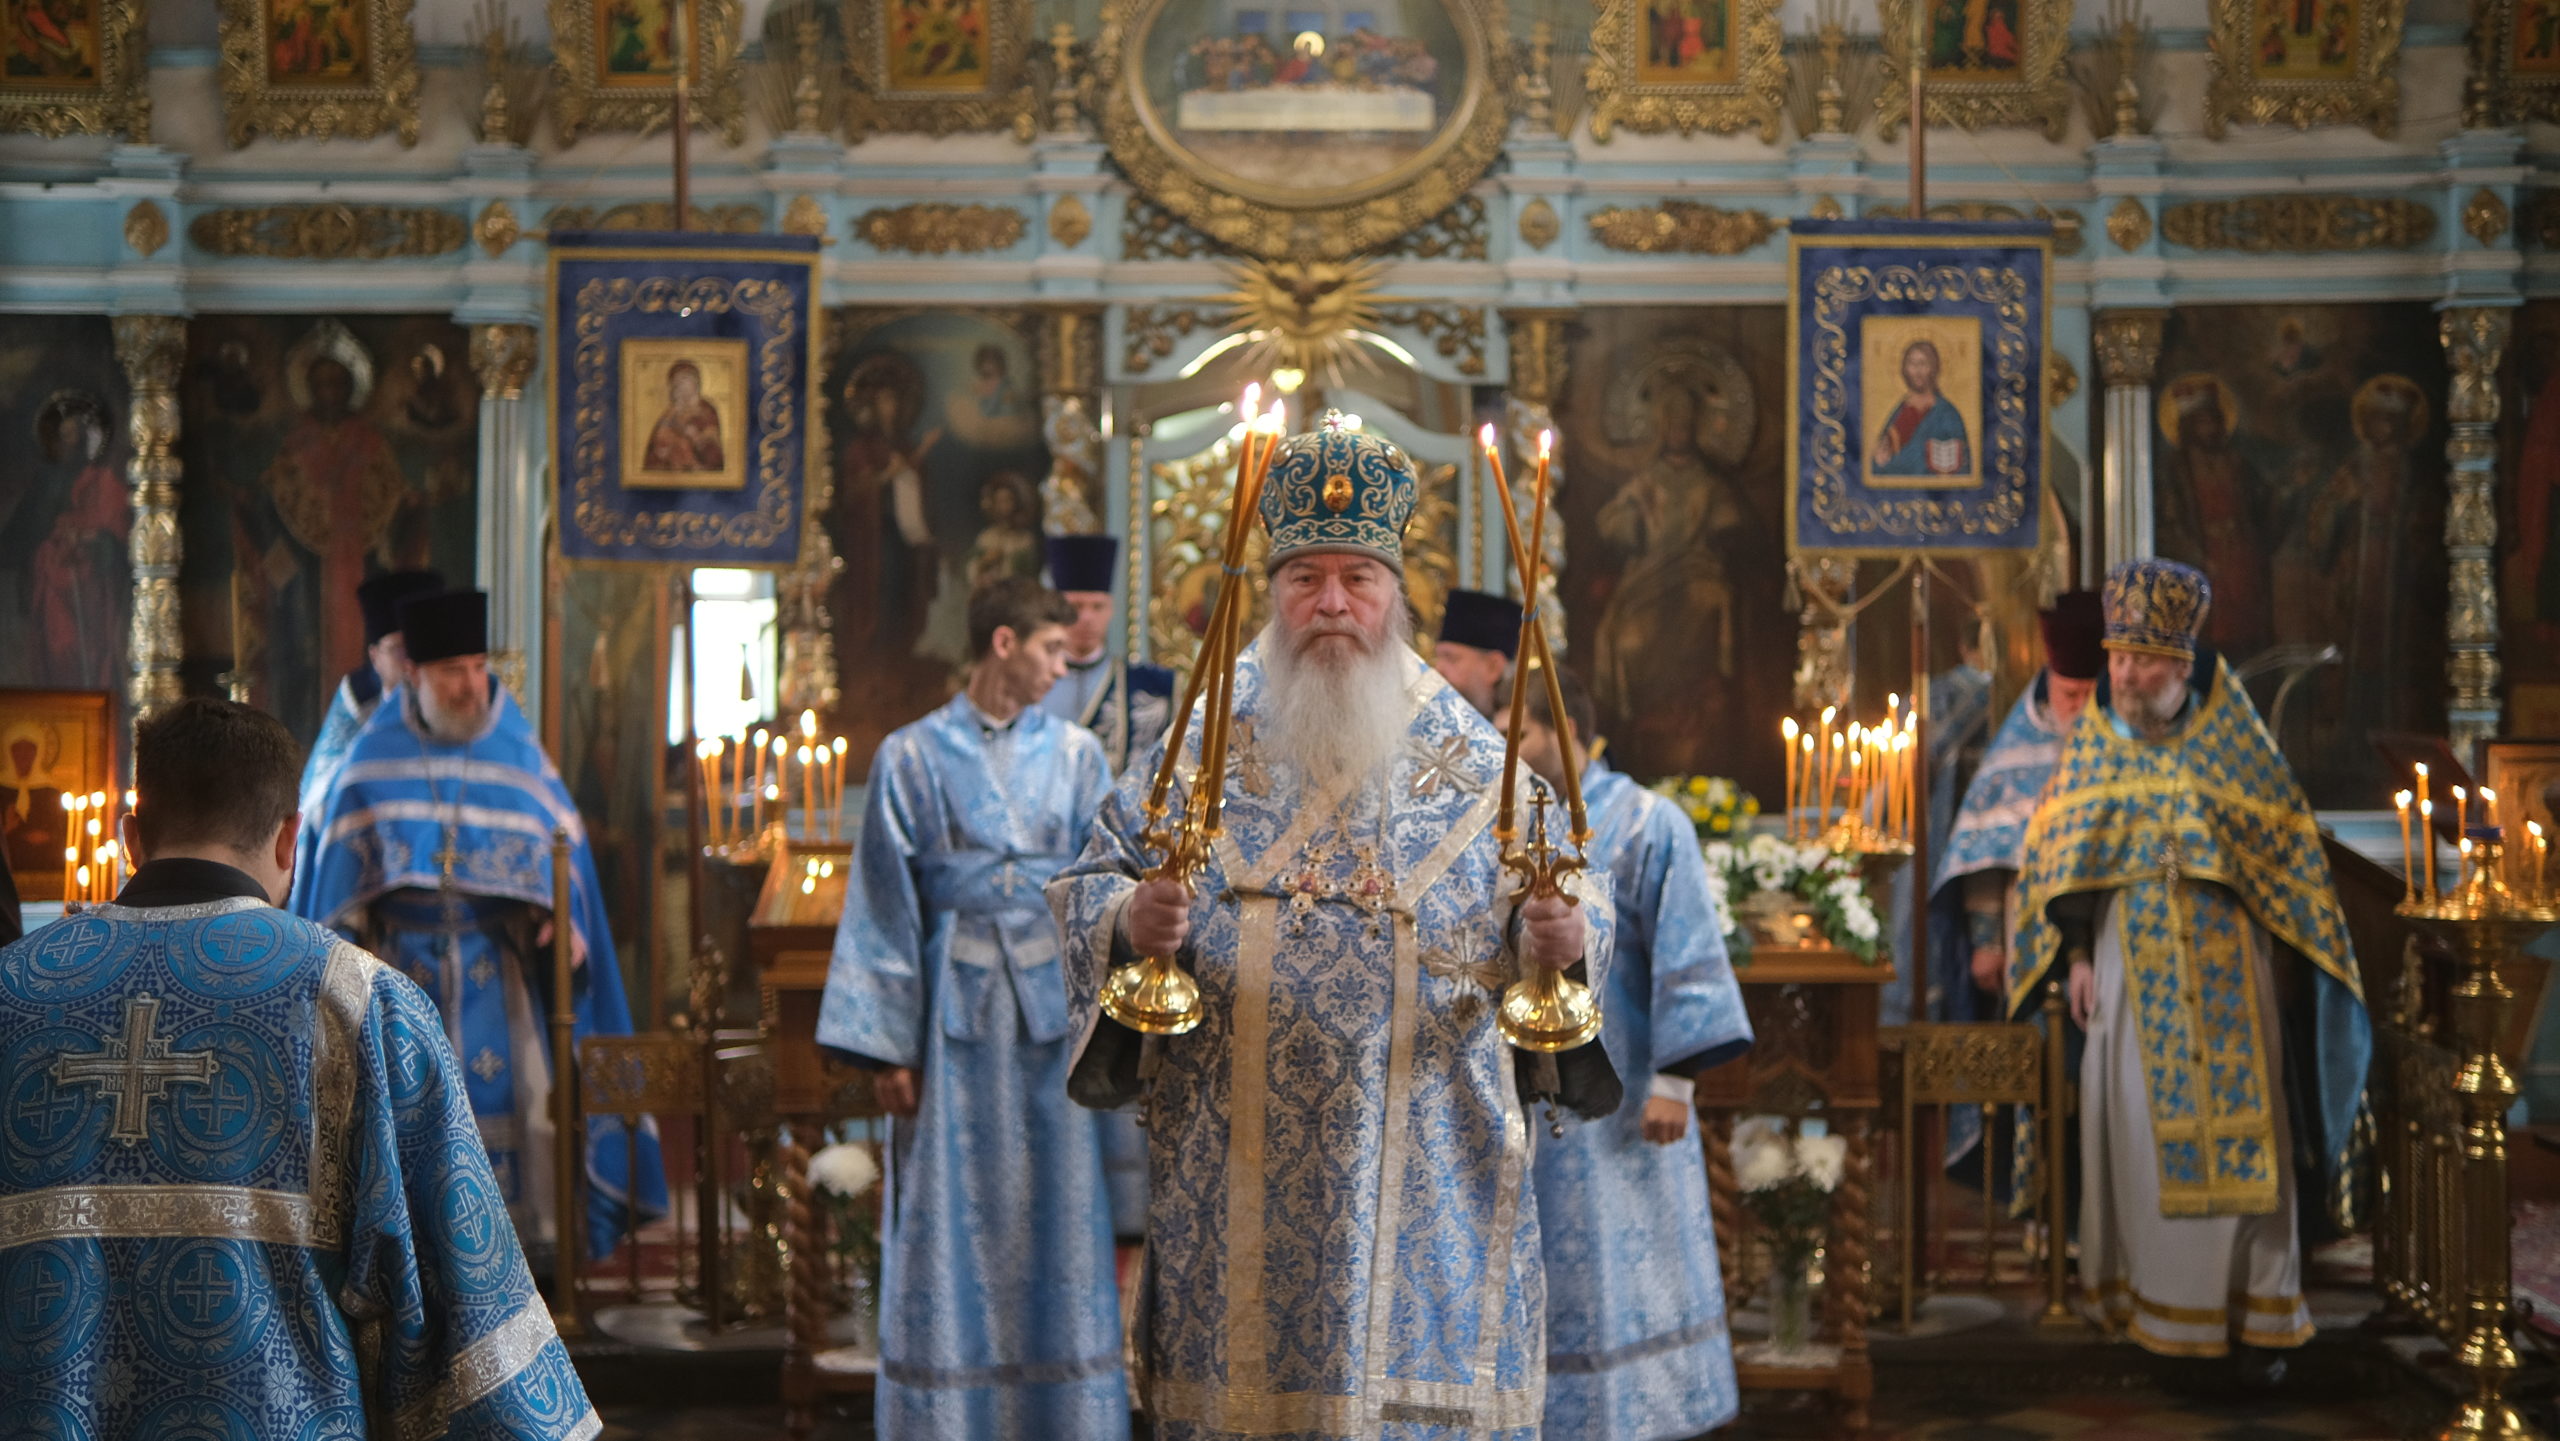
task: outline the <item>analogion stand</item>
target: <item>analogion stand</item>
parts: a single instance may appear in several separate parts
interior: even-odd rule
[[[1712,1211],[1729,1308],[1739,1306],[1750,1289],[1744,1266],[1750,1235],[1730,1152],[1736,1117],[1747,1113],[1819,1118],[1848,1144],[1840,1180],[1833,1193],[1820,1327],[1827,1363],[1778,1365],[1753,1359],[1750,1346],[1736,1347],[1738,1379],[1744,1391],[1826,1391],[1838,1397],[1847,1433],[1864,1435],[1874,1383],[1866,1337],[1871,1295],[1873,1126],[1881,1101],[1878,1025],[1881,989],[1894,975],[1890,963],[1866,964],[1847,952],[1825,947],[1761,947],[1734,968],[1757,1039],[1749,1053],[1701,1075],[1696,1093],[1706,1145]]]

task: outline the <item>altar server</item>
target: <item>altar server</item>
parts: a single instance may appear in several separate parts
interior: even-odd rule
[[[891,1115],[876,1430],[885,1441],[982,1436],[1117,1441],[1130,1424],[1108,1205],[1097,1125],[1066,1097],[1070,1015],[1056,926],[1042,902],[1042,885],[1074,857],[1111,782],[1101,746],[1090,733],[1038,707],[1064,670],[1073,608],[1057,594],[1018,576],[985,585],[970,600],[971,671],[963,694],[886,738],[873,759],[867,807],[822,1004],[818,1042],[877,1070],[877,1096]]]
[[[547,1030],[552,972],[553,832],[565,828],[574,851],[571,908],[576,1036],[629,1034],[633,1026],[582,820],[530,723],[487,669],[486,595],[457,591],[408,599],[399,612],[413,679],[361,729],[320,810],[314,863],[295,882],[293,910],[368,945],[434,996],[455,1050],[464,1060],[472,1106],[495,1173],[520,1229],[539,1243],[555,1237],[557,1201]],[[604,1256],[637,1221],[665,1214],[665,1190],[654,1123],[643,1120],[635,1164],[619,1117],[586,1117],[585,1234],[590,1255]]]
[[[142,864],[116,899],[0,950],[0,1077],[14,1110],[0,1160],[1,1435],[147,1441],[200,1437],[594,1438],[601,1428],[534,1286],[476,1132],[461,1069],[428,999],[392,969],[327,930],[273,909],[288,881],[297,825],[297,747],[279,721],[231,702],[196,697],[164,706],[135,728],[135,803],[119,839]]]
[[[1547,1277],[1547,1394],[1544,1435],[1581,1441],[1676,1441],[1720,1428],[1738,1412],[1738,1393],[1694,1106],[1696,1075],[1748,1050],[1753,1034],[1724,945],[1725,920],[1714,899],[1695,828],[1680,809],[1600,760],[1595,710],[1583,684],[1567,670],[1557,677],[1576,736],[1593,750],[1582,779],[1593,835],[1587,859],[1611,874],[1618,924],[1604,1007],[1603,1043],[1628,1090],[1613,1115],[1572,1125],[1538,1145],[1534,1171]],[[1541,676],[1532,668],[1498,696],[1494,723],[1507,727],[1511,705],[1526,706],[1522,757],[1560,789],[1563,759]]]
[[[1481,714],[1491,714],[1496,690],[1509,674],[1517,648],[1523,607],[1508,597],[1469,589],[1451,589],[1447,594],[1440,630],[1432,651],[1432,666]]]

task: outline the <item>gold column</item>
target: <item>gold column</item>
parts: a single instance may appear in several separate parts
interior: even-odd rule
[[[2498,536],[2495,504],[2496,426],[2501,406],[2497,374],[2510,334],[2512,311],[2502,307],[2468,307],[2442,312],[2439,333],[2453,374],[2448,412],[2452,427],[2447,453],[2450,468],[2445,543],[2451,567],[2448,619],[2448,730],[2456,755],[2476,770],[2478,745],[2496,735],[2501,725],[2498,607],[2492,554]]]
[[[537,669],[529,663],[538,650],[542,615],[544,497],[537,494],[539,469],[526,444],[525,388],[537,357],[537,331],[529,324],[495,323],[471,326],[469,360],[479,384],[479,577],[491,600],[492,667],[530,714],[541,715],[541,701],[527,686]]]
[[[824,408],[818,407],[808,415],[807,483],[799,564],[778,579],[777,596],[782,645],[778,716],[811,709],[831,715],[841,700],[828,593],[843,566],[828,528],[835,507],[832,449],[826,433]],[[831,374],[842,338],[832,314],[821,306],[815,313],[821,350],[820,375]]]
[[[112,321],[116,352],[131,390],[128,475],[135,515],[129,550],[135,595],[128,643],[132,673],[128,703],[135,721],[181,696],[179,665],[181,650],[177,580],[182,551],[177,510],[181,463],[174,450],[181,422],[176,388],[185,356],[185,319],[177,315],[126,315]]]
[[[2094,336],[2099,370],[2105,388],[2100,508],[2104,560],[2108,565],[2153,554],[2155,549],[2152,494],[2152,386],[2162,347],[2166,311],[2155,309],[2110,310],[2098,316]]]
[[[1103,532],[1103,441],[1098,422],[1102,314],[1098,307],[1078,305],[1043,308],[1038,339],[1043,437],[1052,456],[1052,469],[1041,485],[1044,530],[1049,534],[1089,534]]]
[[[1535,498],[1529,494],[1540,432],[1556,430],[1552,409],[1560,397],[1567,370],[1565,331],[1575,312],[1567,310],[1517,310],[1503,313],[1509,335],[1510,370],[1505,409],[1505,442],[1521,463],[1509,467],[1516,506],[1525,513]],[[1549,469],[1549,489],[1543,523],[1538,604],[1550,651],[1559,658],[1567,652],[1565,618],[1555,587],[1566,560],[1565,530],[1557,502],[1567,478],[1563,443],[1558,435]],[[1485,589],[1504,590],[1493,577],[1506,573],[1507,566],[1489,573]],[[1523,513],[1524,526],[1538,523]]]

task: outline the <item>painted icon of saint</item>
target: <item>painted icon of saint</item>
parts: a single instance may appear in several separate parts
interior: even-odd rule
[[[1877,436],[1871,457],[1871,473],[1886,476],[1963,476],[1972,471],[1968,430],[1959,409],[1938,390],[1943,361],[1935,343],[1924,338],[1910,342],[1903,351],[1900,373],[1907,392]]]
[[[269,35],[270,77],[280,80],[340,80],[360,76],[367,60],[361,0],[273,0]]]
[[[603,62],[607,75],[629,77],[673,75],[675,71],[675,0],[609,0],[601,17],[604,31]]]
[[[668,402],[652,428],[643,463],[644,470],[667,472],[721,472],[726,466],[719,411],[702,393],[702,373],[694,362],[679,360],[667,372]]]
[[[0,78],[12,81],[96,81],[98,77],[98,44],[91,0],[0,0],[0,39],[5,39],[6,55],[0,57]]]

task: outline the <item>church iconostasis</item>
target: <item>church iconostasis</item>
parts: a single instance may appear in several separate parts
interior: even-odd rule
[[[1569,664],[1589,681],[1614,763],[1640,778],[1677,774],[1731,775],[1759,796],[1780,793],[1776,747],[1736,739],[1775,735],[1791,694],[1798,619],[1784,608],[1784,386],[1755,380],[1784,374],[1784,309],[1768,307],[1596,309],[1578,317],[1557,418],[1564,457],[1559,507],[1569,541],[1559,593],[1569,621]]]
[[[1020,313],[939,308],[929,311],[845,309],[829,315],[822,385],[834,470],[834,504],[825,521],[843,565],[831,594],[836,663],[844,694],[862,699],[840,718],[859,779],[886,732],[921,717],[956,693],[959,669],[968,661],[967,602],[975,586],[1005,575],[1039,576],[1043,565],[1040,479],[1047,473],[1030,318]]]
[[[7,438],[9,461],[0,467],[0,637],[0,688],[121,691],[126,668],[126,638],[133,591],[127,548],[132,508],[124,476],[127,391],[106,318],[38,315],[0,315],[0,435]]]
[[[2171,311],[2157,372],[2154,501],[2158,553],[2203,568],[2215,588],[2205,638],[2239,666],[2275,647],[2338,645],[2343,663],[2313,672],[2289,708],[2280,744],[2316,807],[2363,807],[2388,790],[2368,733],[2380,729],[2442,734],[2447,580],[2442,538],[2446,501],[2445,427],[2441,404],[2448,382],[2434,309],[2421,302],[2360,305],[2186,307]]]
[[[430,566],[461,584],[473,577],[476,535],[478,394],[464,329],[441,316],[225,316],[201,316],[189,322],[187,366],[180,385],[182,673],[190,691],[218,691],[230,676],[245,684],[248,700],[278,715],[302,739],[315,735],[336,685],[364,659],[364,628],[352,596],[365,576],[384,570]]]
[[[2502,514],[2497,568],[2502,635],[2500,651],[2508,687],[2508,736],[2560,739],[2560,301],[2530,301],[2518,311],[2504,375],[2508,390],[2500,436]]]

